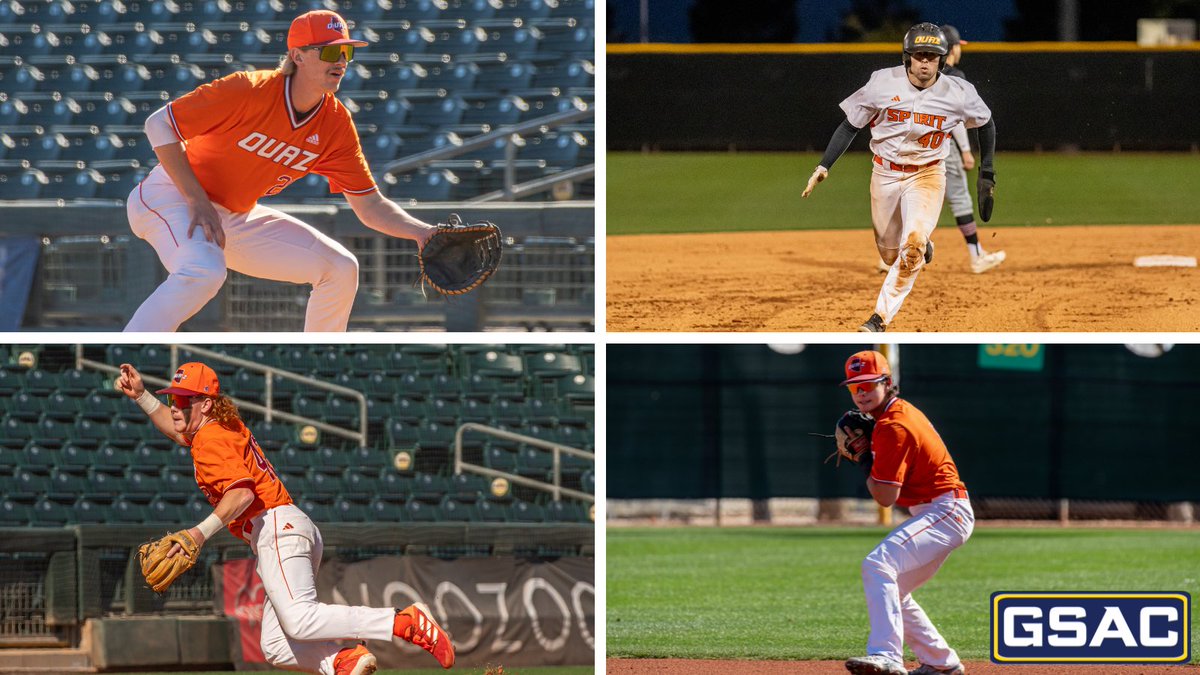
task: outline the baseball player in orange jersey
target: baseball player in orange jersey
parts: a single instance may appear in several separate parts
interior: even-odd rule
[[[953,551],[967,541],[973,532],[974,516],[967,492],[946,446],[926,416],[911,403],[899,398],[886,357],[874,350],[854,353],[845,363],[845,381],[857,410],[875,419],[869,442],[867,488],[879,505],[907,507],[913,516],[894,529],[862,562],[862,575],[871,627],[865,656],[846,661],[847,670],[856,675],[962,675],[965,671],[955,650],[948,645],[911,594],[929,580]],[[904,669],[903,644],[907,643],[922,664],[910,673]]]
[[[897,314],[923,266],[933,259],[933,247],[930,237],[938,219],[945,190],[945,161],[951,146],[944,141],[956,125],[980,129],[981,156],[978,186],[981,217],[986,222],[991,218],[995,182],[994,159],[995,127],[990,110],[970,83],[958,78],[938,75],[948,53],[947,40],[938,26],[923,22],[912,27],[903,39],[902,66],[875,71],[866,84],[839,104],[846,116],[835,132],[801,196],[807,198],[849,146],[859,130],[870,125],[873,160],[871,186],[872,217],[878,253],[889,269],[876,300],[875,310],[859,330],[865,332],[883,332]]]
[[[351,39],[345,22],[337,13],[320,9],[298,16],[289,27],[287,56],[278,70],[235,73],[201,86],[150,115],[144,127],[160,163],[131,193],[126,207],[133,232],[153,246],[170,275],[142,304],[126,326],[125,331],[174,331],[217,294],[230,268],[254,277],[313,285],[305,317],[305,331],[345,331],[358,285],[358,261],[345,247],[300,220],[256,202],[262,197],[276,194],[311,171],[329,178],[331,192],[342,192],[356,215],[368,227],[392,236],[413,239],[422,248],[434,230],[380,193],[364,157],[351,115],[335,96],[356,47],[368,44]]]
[[[277,667],[331,675],[365,675],[376,671],[376,659],[363,644],[343,649],[337,640],[389,640],[396,636],[428,650],[444,668],[450,668],[456,659],[453,644],[422,602],[400,609],[323,604],[317,601],[315,577],[323,552],[322,534],[304,512],[296,506],[228,397],[221,395],[218,378],[210,367],[195,362],[182,365],[174,374],[171,386],[156,392],[169,396],[169,408],[148,392],[138,371],[131,364],[121,364],[116,387],[140,406],[157,429],[173,441],[191,448],[197,484],[215,511],[188,531],[200,547],[224,526],[252,547],[266,596],[263,610],[261,644],[268,662]],[[177,544],[168,555],[184,554]]]

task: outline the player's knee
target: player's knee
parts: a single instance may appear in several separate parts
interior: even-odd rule
[[[895,568],[878,550],[874,551],[865,558],[861,566],[861,573],[864,580],[871,578],[882,578],[895,579],[897,575]]]
[[[174,272],[171,276],[186,284],[197,296],[214,297],[226,281],[228,271],[223,267],[218,267],[210,265],[192,264],[186,264]]]
[[[295,640],[308,640],[313,638],[311,629],[316,624],[315,617],[317,610],[317,604],[312,602],[295,602],[285,609],[277,607],[276,611],[280,626],[285,635]]]
[[[285,639],[273,640],[269,642],[264,639],[260,643],[264,658],[270,665],[278,667],[285,667],[291,664],[291,655],[287,648],[287,644]]]
[[[327,257],[322,276],[321,282],[330,283],[342,286],[351,286],[357,290],[359,268],[357,258],[349,252],[343,252]]]

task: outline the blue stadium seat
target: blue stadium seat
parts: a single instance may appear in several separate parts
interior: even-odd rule
[[[477,90],[507,93],[515,90],[528,88],[532,85],[537,68],[530,62],[524,61],[505,60],[504,62],[488,64],[482,66],[474,85]]]
[[[174,2],[161,2],[154,0],[126,0],[107,12],[101,12],[102,17],[109,20],[117,20],[130,22],[159,23],[179,20],[180,3]]]
[[[114,199],[126,199],[137,184],[144,179],[149,169],[141,165],[140,161],[133,159],[116,159],[96,162],[92,162],[91,168],[99,172],[103,180],[98,187],[95,196],[99,198]]]
[[[553,62],[539,65],[534,78],[530,86],[534,88],[557,87],[564,90],[570,87],[594,87],[595,68],[593,62],[587,59],[570,60]]]
[[[435,127],[458,124],[468,106],[465,100],[458,96],[452,95],[447,95],[443,92],[433,91],[410,91],[403,94],[408,106],[407,124]]]
[[[387,91],[363,91],[344,94],[340,97],[351,112],[354,120],[357,124],[372,124],[382,129],[392,125],[405,123],[406,109],[402,98],[391,96]]]
[[[0,87],[9,94],[37,91],[41,82],[45,81],[45,76],[41,70],[31,64],[24,64],[0,70]]]
[[[42,185],[42,181],[48,181],[40,171],[28,167],[28,162],[24,160],[0,160],[0,199],[36,199]],[[4,140],[3,133],[0,131],[0,150]]]

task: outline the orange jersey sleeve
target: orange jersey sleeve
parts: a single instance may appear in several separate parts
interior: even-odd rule
[[[291,80],[276,69],[232,74],[205,85],[168,104],[169,119],[180,139],[185,141],[188,162],[211,200],[236,213],[248,212],[264,196],[276,194],[312,171],[329,177],[332,190],[362,195],[377,189],[362,153],[350,113],[328,92],[315,107],[299,118],[291,103]]]
[[[328,133],[332,142],[329,149],[314,166],[312,172],[328,177],[331,193],[341,192],[354,195],[368,194],[378,189],[361,147],[361,141],[348,110],[334,98],[325,124],[330,128]]]
[[[909,402],[896,398],[877,419],[872,436],[872,447],[874,455],[871,477],[881,483],[900,486],[900,494],[896,504],[905,507],[927,502],[939,495],[955,489],[966,489],[945,444],[926,416]]]
[[[248,488],[253,490],[255,498],[243,513],[227,526],[234,535],[244,539],[243,528],[247,521],[266,510],[278,506],[292,503],[290,496],[271,465],[247,428],[243,425],[237,430],[231,430],[214,423],[208,423],[196,433],[191,446],[196,482],[214,509],[228,490],[236,488]]]
[[[184,141],[218,132],[222,126],[232,124],[241,117],[242,107],[249,101],[253,85],[247,73],[242,72],[232,74],[201,86],[167,105],[168,119],[179,138]]]

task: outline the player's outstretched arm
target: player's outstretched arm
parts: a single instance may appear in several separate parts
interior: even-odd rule
[[[135,367],[126,363],[119,366],[120,374],[114,381],[114,387],[136,403],[147,415],[150,420],[159,431],[176,443],[183,443],[182,437],[175,431],[170,412],[168,407],[163,405],[158,399],[146,389],[141,376]]]
[[[417,242],[419,249],[423,247],[435,230],[434,226],[428,224],[414,217],[394,202],[376,191],[363,195],[344,194],[347,201],[360,220],[368,227],[393,237],[411,239]]]
[[[827,176],[829,170],[841,155],[846,151],[860,129],[853,126],[846,118],[836,129],[819,164],[810,178],[802,196],[806,199],[818,183],[822,182]]]

